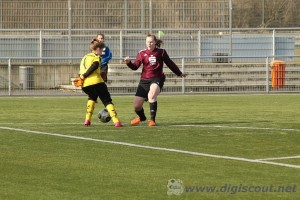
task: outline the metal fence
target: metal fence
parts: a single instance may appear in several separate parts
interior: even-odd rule
[[[293,61],[295,55],[299,55],[300,49],[299,41],[300,35],[300,28],[256,29],[217,29],[166,29],[162,30],[156,29],[152,29],[155,34],[161,33],[160,37],[164,41],[163,48],[167,49],[170,55],[174,57],[184,56],[185,57],[191,56],[196,57],[207,56],[207,58],[193,61],[206,62],[257,62],[257,59],[243,58],[250,56],[256,57],[261,56],[276,56],[281,55],[290,57],[281,58],[287,61]],[[24,62],[33,61],[28,59],[28,57],[39,58],[50,58],[63,57],[67,58],[80,57],[89,51],[89,44],[92,38],[100,31],[96,29],[88,30],[73,30],[69,33],[67,29],[49,30],[21,30],[7,29],[5,30],[0,30],[0,58],[25,57]],[[139,50],[145,48],[145,36],[148,30],[146,29],[140,29],[112,30],[108,29],[102,31],[105,35],[107,44],[111,50],[115,59],[126,56],[134,57]],[[233,56],[233,59],[217,59],[210,56]],[[50,62],[61,62],[64,60],[58,60],[52,59],[43,61]],[[65,59],[64,62],[69,62],[69,59]],[[264,62],[263,58],[258,62]]]
[[[188,78],[182,79],[173,74],[166,66],[164,70],[167,77],[163,91],[166,94],[188,94],[211,93],[259,93],[300,92],[300,62],[285,62],[277,69],[275,65],[270,64],[272,60],[285,57],[250,57],[253,59],[265,59],[264,63],[259,62],[251,63],[197,63],[190,61],[191,57],[187,57],[173,58],[182,71],[188,74]],[[78,74],[80,58],[73,58],[71,64],[61,63],[40,64],[36,62],[23,64],[23,59],[12,58],[14,59],[2,60],[6,65],[0,65],[0,96],[35,95],[83,95],[80,88],[74,87],[71,82]],[[124,63],[120,64],[109,64],[108,85],[109,89],[112,94],[134,94],[140,77],[141,70],[136,71],[132,71]],[[208,57],[198,57],[194,59],[204,59]],[[43,63],[50,59],[41,59]],[[121,60],[116,59],[113,63],[117,63]],[[59,60],[62,58],[55,58],[54,59]],[[28,58],[31,60],[35,58]]]
[[[300,28],[283,28],[269,29],[265,28],[249,29],[232,29],[232,0],[186,0],[182,1],[164,0],[91,0],[0,0],[0,95],[82,95],[81,90],[71,85],[71,80],[77,75],[80,58],[89,52],[89,42],[100,32],[105,34],[106,42],[113,54],[113,58],[110,64],[109,80],[108,85],[112,94],[133,94],[139,79],[140,71],[132,72],[122,62],[123,56],[130,56],[133,60],[139,50],[145,48],[145,37],[148,32],[156,33],[164,42],[163,47],[174,60],[189,76],[183,80],[175,76],[166,68],[167,79],[164,89],[165,93],[203,93],[246,92],[299,92],[300,34]],[[285,65],[284,78],[280,79],[281,86],[273,86],[272,73],[270,62],[275,59],[283,61]]]

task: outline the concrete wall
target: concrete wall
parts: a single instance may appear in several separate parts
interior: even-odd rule
[[[266,66],[262,63],[257,63],[248,64],[242,63],[238,64],[224,63],[189,63],[184,66],[184,71],[189,75],[183,80],[178,77],[165,66],[164,71],[167,78],[165,83],[164,90],[171,92],[179,92],[184,88],[190,92],[219,92],[234,91],[236,92],[251,91],[255,92],[260,91],[266,91]],[[43,64],[39,65],[27,65],[33,68],[33,84],[31,89],[41,89],[45,90],[52,89],[77,89],[71,86],[71,79],[77,76],[79,68],[79,64],[61,64],[50,65]],[[109,68],[108,81],[108,85],[112,93],[126,93],[134,91],[138,84],[140,78],[141,68],[137,71],[133,71],[123,64],[111,64]],[[283,89],[287,91],[300,91],[300,63],[289,63],[286,65],[285,78],[285,86]],[[22,89],[20,82],[20,67],[25,65],[13,65],[11,73],[12,87],[15,89]],[[7,66],[2,65],[0,68],[0,89],[4,89],[8,87],[8,73]],[[269,86],[271,86],[271,68],[269,68]],[[177,63],[180,68],[181,63]]]

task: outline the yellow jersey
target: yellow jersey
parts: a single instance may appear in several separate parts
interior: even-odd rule
[[[80,70],[79,74],[81,75],[85,74],[90,67],[91,67],[94,62],[99,62],[99,64],[98,68],[94,71],[87,77],[85,77],[84,82],[82,87],[84,87],[97,84],[103,82],[104,82],[100,74],[101,58],[97,55],[94,53],[88,53],[90,54],[86,54],[82,59],[80,65]]]

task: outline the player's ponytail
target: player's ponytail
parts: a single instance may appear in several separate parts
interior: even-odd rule
[[[156,42],[156,47],[160,48],[161,46],[162,43],[163,45],[163,41],[161,39],[157,39]]]

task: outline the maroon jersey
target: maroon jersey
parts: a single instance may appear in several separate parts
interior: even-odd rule
[[[165,76],[163,72],[163,63],[165,63],[171,71],[175,73],[179,77],[182,73],[178,67],[169,57],[167,53],[164,49],[156,48],[152,51],[146,49],[142,50],[137,54],[136,59],[134,63],[130,62],[126,65],[133,70],[137,70],[143,63],[143,67],[141,75],[141,79],[145,80],[153,78],[161,78],[165,77]]]

